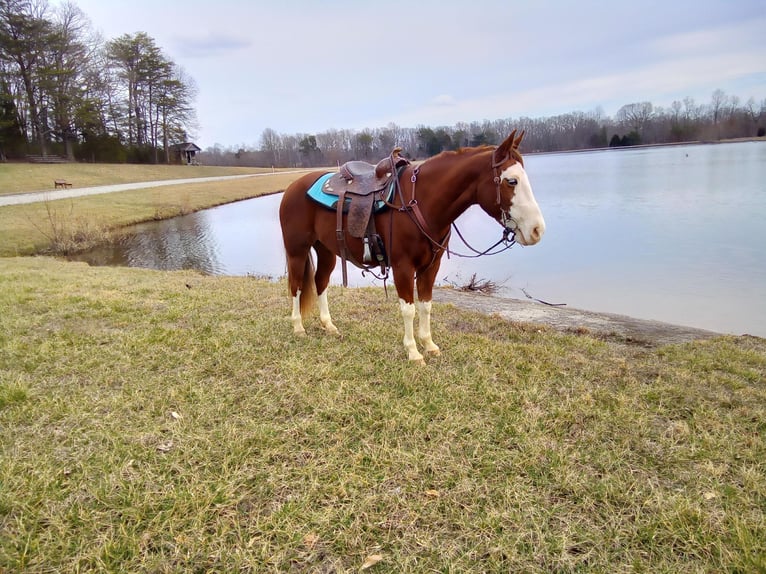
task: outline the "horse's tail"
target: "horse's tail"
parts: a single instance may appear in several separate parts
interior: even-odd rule
[[[317,294],[315,282],[315,268],[311,251],[309,251],[306,258],[301,286],[300,305],[300,313],[304,321],[315,305],[317,300]]]

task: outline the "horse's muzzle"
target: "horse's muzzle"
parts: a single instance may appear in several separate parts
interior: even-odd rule
[[[545,231],[545,223],[541,221],[541,222],[531,227],[531,229],[524,226],[519,226],[515,231],[516,237],[516,241],[523,246],[531,246],[539,243]]]

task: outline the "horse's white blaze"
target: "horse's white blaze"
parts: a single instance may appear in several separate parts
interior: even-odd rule
[[[422,361],[423,357],[418,350],[414,335],[414,321],[417,311],[414,303],[407,303],[400,297],[399,302],[404,325],[404,334],[403,343],[408,355],[409,360],[418,361]]]
[[[545,222],[541,211],[536,201],[526,172],[520,163],[515,163],[503,171],[500,176],[502,180],[510,180],[515,179],[517,182],[510,210],[510,215],[517,225],[516,232],[516,240],[523,245],[533,245],[539,242],[545,231]]]
[[[293,325],[294,333],[299,334],[306,333],[302,323],[302,319],[300,311],[300,302],[301,290],[298,290],[292,302],[292,307],[291,320]]]
[[[318,301],[320,321],[324,329],[328,332],[334,334],[338,333],[338,330],[332,321],[330,316],[327,292],[327,288],[325,291],[318,296]]]
[[[426,352],[432,354],[436,355],[440,353],[440,348],[432,341],[431,326],[430,320],[431,318],[432,301],[428,301],[426,302],[418,302],[418,316],[419,320],[418,327],[418,336]]]

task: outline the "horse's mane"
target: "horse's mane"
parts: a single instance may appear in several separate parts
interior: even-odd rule
[[[475,147],[461,147],[456,150],[445,150],[436,155],[427,159],[422,163],[432,162],[436,163],[443,159],[456,156],[472,156],[487,152],[492,152],[499,146],[487,145],[483,145]],[[523,165],[523,158],[516,148],[511,148],[510,153],[512,158]]]
[[[427,159],[422,163],[432,162],[436,163],[444,159],[456,156],[470,156],[489,151],[494,150],[496,146],[484,145],[483,146],[473,147],[462,147],[455,150],[445,150],[436,155]]]

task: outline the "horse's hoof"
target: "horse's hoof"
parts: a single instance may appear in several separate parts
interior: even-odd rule
[[[426,364],[424,357],[419,359],[410,359],[411,363],[420,366],[425,366]]]
[[[294,336],[300,338],[305,338],[307,335],[305,330],[301,330],[299,331],[294,331]]]
[[[427,355],[431,356],[436,357],[441,355],[441,350],[437,348],[436,349],[428,350],[426,351]]]
[[[329,335],[340,337],[340,333],[338,329],[333,325],[328,327],[323,327],[324,331]]]

